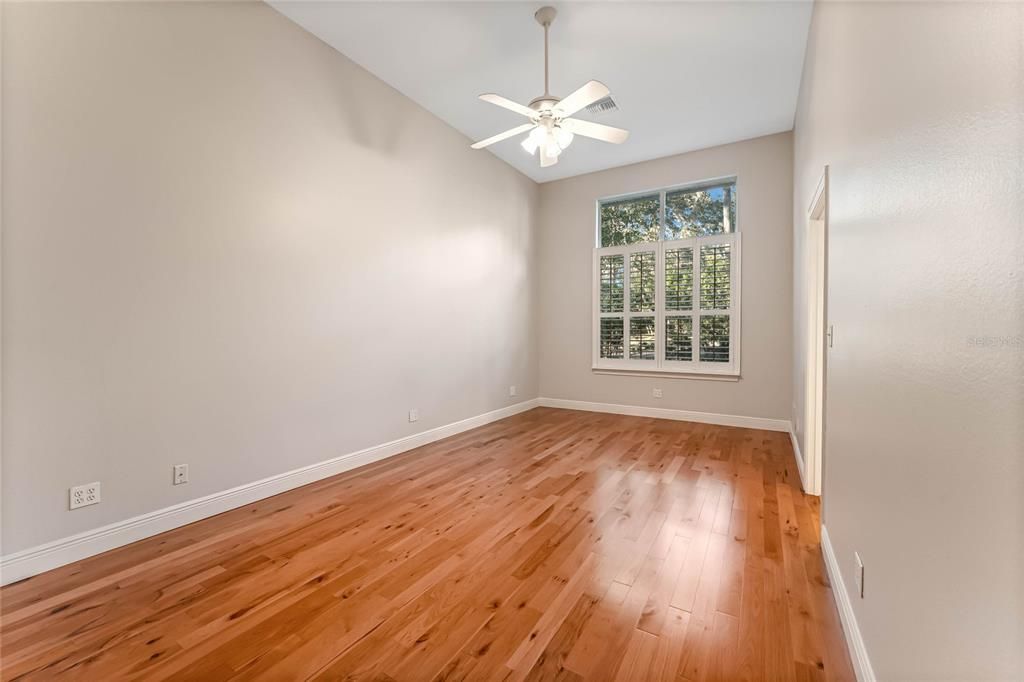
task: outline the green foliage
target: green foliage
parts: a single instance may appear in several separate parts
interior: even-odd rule
[[[630,259],[630,310],[634,312],[655,311],[655,268],[656,262],[655,251],[632,253]]]
[[[622,359],[624,352],[624,339],[623,318],[620,317],[616,318],[602,318],[600,322],[600,356],[603,358],[614,359]]]
[[[731,249],[729,244],[701,245],[700,254],[701,263],[700,282],[701,309],[724,309],[730,307],[731,287],[731,271],[730,267]]]
[[[600,260],[600,309],[602,313],[623,312],[624,284],[624,255],[612,255],[610,256],[602,256]]]
[[[679,239],[734,232],[736,223],[736,191],[735,182],[703,188],[680,190],[667,193],[665,197],[665,239]],[[662,238],[660,222],[660,194],[653,194],[600,204],[600,243],[602,247],[627,245],[637,243],[658,241]]]
[[[665,359],[672,361],[692,361],[692,316],[670,316],[665,318],[666,338]]]
[[[656,194],[648,196],[607,203],[600,205],[600,218],[601,246],[617,246],[643,242],[658,241],[660,228],[659,211],[660,196]]]
[[[629,359],[651,360],[655,359],[655,317],[631,317],[630,321]]]
[[[735,183],[698,190],[688,190],[666,193],[666,226],[669,239],[676,239],[705,236],[735,231],[736,198]]]
[[[730,319],[728,315],[717,315],[709,316],[705,315],[700,317],[700,362],[729,362],[729,329]]]
[[[689,247],[674,249],[668,249],[665,253],[665,282],[666,310],[691,310],[692,304],[694,279],[693,274],[693,249]]]

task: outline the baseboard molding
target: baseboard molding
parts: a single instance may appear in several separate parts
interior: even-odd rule
[[[785,432],[790,431],[790,424],[788,420],[700,412],[660,408],[592,402],[540,397],[539,404],[544,407],[548,407],[577,410],[686,421],[710,424]]]
[[[805,473],[805,465],[802,451],[791,422],[789,432],[791,443],[795,458],[802,487],[805,493],[812,494],[809,490]]]
[[[537,407],[540,400],[532,399],[523,402],[324,461],[158,510],[21,551],[0,558],[0,583],[5,585],[172,529],[362,466],[388,458],[407,451]]]
[[[839,613],[847,645],[858,682],[876,682],[876,678],[872,669],[866,647],[857,623],[856,618],[826,527],[822,523],[821,530],[821,546],[834,597]]]

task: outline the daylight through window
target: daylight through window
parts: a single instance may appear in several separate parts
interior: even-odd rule
[[[598,205],[598,243],[594,260],[595,303],[593,336],[595,369],[739,375],[739,244],[736,181],[731,179],[601,200]]]

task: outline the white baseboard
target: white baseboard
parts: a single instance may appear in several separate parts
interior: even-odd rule
[[[791,430],[789,420],[742,416],[648,407],[591,402],[541,397],[538,402],[541,406],[548,407],[667,419],[739,427],[786,432]]]
[[[830,582],[839,613],[847,645],[858,682],[877,682],[872,668],[864,641],[858,626],[848,591],[845,586],[839,567],[826,527],[822,523],[821,530],[821,545]]]
[[[172,529],[362,466],[375,462],[436,441],[538,407],[539,399],[532,399],[523,402],[324,461],[158,510],[21,551],[0,558],[0,584],[8,584]]]
[[[802,451],[801,451],[797,437],[791,423],[790,422],[789,433],[794,454],[802,487],[806,494],[809,489],[807,483],[805,472],[805,465]]]

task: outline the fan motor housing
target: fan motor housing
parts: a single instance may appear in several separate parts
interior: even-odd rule
[[[541,112],[550,111],[561,99],[550,95],[542,95],[529,102],[528,106],[536,111]]]

